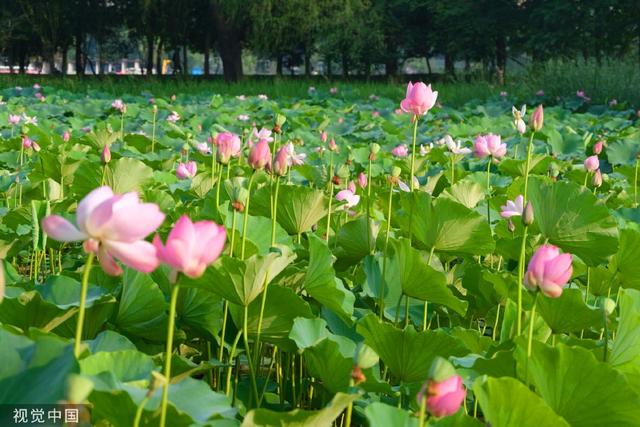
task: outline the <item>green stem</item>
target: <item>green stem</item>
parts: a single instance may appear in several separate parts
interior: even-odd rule
[[[333,197],[334,184],[333,183],[333,150],[330,153],[330,158],[329,181],[329,202],[328,207],[327,222],[325,239],[328,243],[331,227],[331,213]]]
[[[273,370],[273,366],[274,366],[278,349],[278,347],[274,345],[272,353],[271,360],[267,374],[266,379],[263,386],[260,397],[258,402],[258,406],[261,406],[261,404],[264,398],[269,382],[270,377]]]
[[[501,306],[499,303],[497,307],[497,312],[492,333],[492,338],[495,342],[496,339],[497,331],[499,323],[500,314],[500,310]]]
[[[425,426],[426,414],[426,408],[427,396],[425,395],[421,400],[419,416],[419,427],[423,427]]]
[[[410,177],[410,182],[409,186],[412,191],[414,188],[415,164],[416,150],[417,131],[418,123],[418,115],[414,115],[413,139],[412,144],[411,170]]]
[[[251,195],[251,190],[255,174],[256,173],[252,173],[248,185],[247,202],[245,207],[243,219],[243,228],[241,246],[241,259],[244,260],[245,254],[246,240],[248,228],[248,222],[249,210]]]
[[[237,213],[235,209],[232,209],[232,220],[231,235],[230,239],[229,256],[233,258],[235,240],[237,217]]]
[[[427,328],[428,310],[428,302],[426,299],[424,303],[423,316],[423,330],[424,332]],[[432,246],[429,256],[428,260],[428,264],[431,268],[431,263],[433,256],[435,248],[435,246]]]
[[[275,245],[276,235],[277,209],[278,211],[278,196],[280,183],[280,179],[277,175],[275,178],[276,182],[275,185],[274,206],[272,222],[271,237],[271,244],[272,248]]]
[[[265,276],[264,285],[264,289],[262,293],[260,312],[258,321],[258,325],[255,342],[254,343],[254,366],[260,368],[260,347],[259,349],[261,335],[261,331],[265,308],[269,282],[267,281],[268,273]]]
[[[634,181],[634,207],[638,207],[638,186],[637,184],[638,180],[638,176],[640,161],[640,159],[637,159],[636,162],[635,166]]]
[[[608,347],[609,334],[608,331],[608,321],[604,301],[603,302],[602,306],[603,322],[604,341],[603,358],[603,362],[607,363]]]
[[[146,395],[141,401],[136,410],[136,414],[134,420],[133,427],[139,427],[143,411],[146,405],[150,399],[150,396]]]
[[[250,350],[248,338],[248,306],[244,306],[243,334],[243,338],[247,360],[249,366],[251,383],[252,387],[252,391],[257,403],[259,397],[257,388],[256,377],[251,355]],[[251,406],[251,404],[248,405]]]
[[[241,336],[242,336],[243,332],[241,329],[237,334],[232,345],[231,350],[229,355],[227,371],[226,380],[225,394],[229,397],[231,390],[231,381],[233,362],[238,344]]]
[[[451,186],[453,186],[455,182],[455,154],[451,153]]]
[[[222,325],[220,341],[218,355],[218,359],[221,363],[223,361],[225,340],[229,305],[228,301],[225,298],[223,308],[223,323]],[[221,380],[222,370],[219,370],[218,379],[218,391],[221,385]]]
[[[165,354],[165,361],[164,372],[165,382],[163,386],[163,390],[161,404],[161,410],[160,427],[164,427],[166,424],[166,415],[168,400],[170,381],[171,383],[171,363],[173,347],[173,340],[175,324],[176,310],[177,302],[179,291],[179,286],[174,282],[171,294],[169,315],[168,322],[167,338]]]
[[[490,158],[487,165],[487,218],[489,226],[490,228],[491,224],[490,205],[491,189],[491,185],[490,181],[491,173],[490,168],[491,170],[491,158]]]
[[[353,401],[350,401],[347,407],[345,417],[345,421],[344,425],[345,427],[349,427],[351,426],[351,422],[353,409]],[[350,387],[353,387],[353,380],[350,380]]]
[[[385,241],[383,251],[383,261],[381,283],[380,295],[379,299],[380,319],[381,321],[384,317],[384,310],[385,308],[384,297],[386,281],[386,272],[387,256],[389,237],[391,223],[392,207],[393,183],[390,184],[389,193],[387,215],[387,221],[385,235]]]
[[[371,188],[372,184],[371,181],[372,159],[371,154],[369,156],[368,164],[367,187],[367,224],[368,228],[367,231],[367,239],[368,247],[371,248],[371,234],[369,229],[371,221]],[[376,247],[372,248],[370,253],[373,253]]]
[[[536,132],[532,131],[530,137],[527,148],[526,166],[525,171],[525,177],[524,192],[523,197],[525,205],[526,204],[528,192],[528,181],[530,169],[530,165],[533,143],[533,139]]]
[[[409,304],[409,296],[407,295],[405,295],[405,325],[404,323],[405,329],[409,324],[410,319]]]
[[[106,181],[106,174],[107,164],[104,164],[102,170],[101,186],[104,186]]]
[[[153,154],[155,151],[156,128],[156,119],[157,113],[155,109],[153,111],[152,130],[152,143],[151,150]]]
[[[84,321],[89,274],[92,267],[94,257],[94,253],[90,252],[87,256],[87,259],[85,264],[82,278],[81,291],[79,306],[78,318],[76,328],[74,347],[74,354],[76,358],[79,358],[82,338],[83,325]]]
[[[224,166],[220,165],[217,182],[216,183],[216,209],[218,209],[220,204],[220,193],[222,178],[223,167]],[[213,182],[212,180],[212,184],[213,186]]]
[[[522,331],[522,294],[524,270],[526,243],[528,227],[524,226],[522,241],[521,245],[518,268],[518,285],[517,308],[516,329],[518,337]]]
[[[532,349],[533,331],[534,327],[536,310],[537,302],[537,292],[534,297],[533,307],[532,305],[529,327],[528,341],[527,350],[527,356],[530,360]]]
[[[124,111],[121,115],[121,138],[124,145]]]

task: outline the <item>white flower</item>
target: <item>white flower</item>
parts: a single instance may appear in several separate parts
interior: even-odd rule
[[[468,154],[472,152],[472,150],[468,148],[462,147],[462,141],[458,140],[456,144],[453,140],[448,134],[445,138],[445,142],[450,152],[457,155],[463,155]]]
[[[341,201],[346,201],[345,207],[347,209],[355,206],[360,202],[360,197],[350,190],[346,189],[342,190],[336,194],[336,200]]]

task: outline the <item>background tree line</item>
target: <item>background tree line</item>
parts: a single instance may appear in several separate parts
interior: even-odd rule
[[[129,51],[132,47],[144,54],[146,74],[160,68],[164,52],[173,52],[174,70],[188,70],[188,51],[204,54],[203,74],[210,75],[209,56],[215,51],[221,58],[225,80],[238,80],[243,75],[242,50],[247,49],[259,57],[276,60],[278,74],[282,74],[284,67],[303,66],[306,74],[311,74],[311,54],[324,58],[326,74],[333,75],[339,67],[341,75],[369,75],[375,67],[388,75],[396,75],[407,58],[443,56],[446,74],[454,75],[456,61],[463,61],[467,70],[474,64],[503,80],[508,59],[528,58],[535,62],[555,58],[582,58],[598,60],[640,55],[640,4],[638,0],[0,0],[0,54],[16,69],[23,72],[30,58],[39,57],[51,64],[55,55],[63,58],[63,73],[67,62],[73,60],[79,75],[91,64],[88,53],[90,46],[98,57],[111,51]]]

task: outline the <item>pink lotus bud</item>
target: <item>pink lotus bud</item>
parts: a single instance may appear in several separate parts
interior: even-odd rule
[[[589,172],[595,172],[599,167],[599,160],[597,155],[593,155],[586,158],[584,162],[585,169]]]
[[[171,101],[175,101],[177,98],[175,94],[174,94],[172,95],[171,95],[170,99]]]
[[[408,113],[412,113],[415,115],[425,115],[435,104],[437,99],[438,93],[437,91],[432,91],[431,85],[426,86],[423,82],[419,82],[414,85],[410,81],[407,87],[405,99],[401,101],[400,106],[402,110]]]
[[[108,164],[111,160],[111,154],[110,149],[108,144],[105,144],[102,150],[101,155],[101,160],[104,164]]]
[[[33,141],[27,136],[25,134],[22,138],[22,147],[26,149],[28,149],[32,147]]]
[[[521,136],[523,134],[526,132],[526,124],[523,119],[518,119],[516,122],[516,128],[519,134],[520,132]]]
[[[329,150],[334,152],[337,151],[337,145],[334,139],[332,138],[329,143],[328,146]]]
[[[224,227],[211,221],[201,221],[193,223],[187,216],[182,216],[170,232],[164,246],[158,234],[154,238],[153,243],[158,257],[161,262],[171,267],[175,271],[179,271],[192,278],[201,277],[208,265],[212,264],[220,255],[224,247],[226,239],[226,232]]]
[[[123,114],[126,112],[126,106],[122,100],[121,99],[117,99],[112,102],[111,107]]]
[[[275,157],[273,164],[273,168],[272,172],[279,176],[283,176],[286,174],[289,163],[289,148],[287,144],[279,149]]]
[[[35,152],[39,152],[41,149],[41,148],[37,142],[35,141],[32,142],[32,147]]]
[[[197,149],[201,154],[206,155],[211,154],[211,149],[210,145],[205,142],[201,142],[203,143],[198,143],[196,146]]]
[[[326,143],[328,136],[326,132],[324,131],[323,130],[320,134],[320,139],[322,143]]]
[[[254,170],[258,170],[262,169],[268,165],[271,161],[271,154],[268,142],[266,139],[260,139],[255,145],[252,149],[249,155],[248,162]]]
[[[349,181],[349,183],[347,185],[347,189],[353,193],[356,193],[356,186],[354,181]]]
[[[604,141],[599,141],[594,144],[594,146],[593,151],[595,155],[597,155],[601,154],[604,145]]]
[[[171,123],[175,123],[180,120],[180,116],[176,111],[172,111],[170,115],[167,117],[167,121]]]
[[[557,246],[549,245],[542,245],[534,254],[529,262],[524,281],[524,285],[531,290],[540,289],[544,295],[553,298],[560,297],[564,287],[570,279],[572,274],[572,255],[567,253],[561,255]]]
[[[338,93],[338,91],[337,87],[331,87],[330,89],[330,93],[334,95]]]
[[[227,165],[232,157],[239,157],[241,150],[241,141],[238,136],[230,132],[223,132],[216,135],[214,142],[217,148],[216,154],[218,162]]]
[[[417,400],[420,405],[426,397],[426,406],[429,413],[436,417],[441,417],[453,415],[459,410],[466,396],[466,390],[462,382],[462,378],[451,368],[454,374],[449,376],[445,379],[441,379],[437,376],[428,380],[417,395]]]
[[[62,138],[64,142],[68,142],[70,139],[71,134],[70,133],[69,131],[65,131],[63,134]]]
[[[399,158],[406,157],[408,154],[408,148],[404,143],[393,148],[391,152],[396,157],[401,157]]]
[[[9,124],[13,126],[19,124],[21,120],[21,116],[19,115],[17,115],[9,114],[8,119]]]
[[[481,135],[476,138],[474,146],[475,152],[476,157],[480,158],[484,158],[490,156],[495,159],[499,159],[503,157],[506,153],[506,144],[501,143],[501,138],[499,135],[489,134],[483,136]]]
[[[603,181],[603,178],[600,169],[598,169],[595,173],[592,179],[592,185],[597,188],[598,188],[602,185]]]
[[[527,201],[522,216],[522,221],[525,226],[528,226],[533,224],[534,220],[534,214],[533,207],[531,201]]]
[[[196,175],[197,169],[197,165],[195,161],[190,161],[185,163],[179,163],[176,170],[176,176],[181,180],[185,179],[192,178]]]
[[[368,179],[366,174],[362,172],[358,175],[358,185],[363,189],[367,187]]]
[[[533,112],[531,116],[530,122],[530,126],[532,130],[536,132],[541,130],[543,126],[544,120],[544,115],[543,106],[539,105]]]

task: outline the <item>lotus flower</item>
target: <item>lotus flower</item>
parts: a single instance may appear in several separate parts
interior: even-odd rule
[[[155,203],[140,203],[137,193],[131,192],[120,195],[114,195],[110,187],[104,186],[91,191],[78,205],[75,225],[59,215],[49,215],[42,220],[42,228],[53,239],[64,242],[79,241],[83,240],[85,251],[97,254],[101,266],[108,275],[120,275],[123,269],[114,261],[118,259],[125,265],[145,273],[153,271],[159,262],[156,256],[156,251],[152,244],[143,240],[149,234],[156,230],[164,219],[164,215]]]
[[[126,105],[121,99],[117,99],[112,102],[111,107],[123,114],[126,112]]]
[[[110,162],[111,158],[111,154],[110,149],[108,144],[105,144],[101,152],[101,160],[104,164],[108,164]]]
[[[593,151],[595,155],[597,155],[601,154],[604,145],[604,141],[599,141],[594,144],[594,146]]]
[[[63,134],[62,138],[64,142],[68,142],[70,139],[71,135],[69,131],[65,131]]]
[[[197,165],[195,161],[189,161],[185,163],[179,163],[176,169],[176,174],[177,178],[181,180],[195,177],[197,170]]]
[[[414,85],[409,81],[407,88],[405,99],[401,101],[400,105],[403,111],[408,113],[412,113],[415,115],[425,115],[435,104],[437,99],[438,93],[437,91],[432,91],[431,85],[426,86],[423,82],[419,82]]]
[[[368,179],[366,174],[362,172],[360,172],[360,174],[358,176],[358,184],[360,187],[361,188],[366,188],[368,183]]]
[[[218,162],[227,165],[232,157],[239,157],[241,150],[241,141],[238,136],[230,132],[223,132],[216,135],[214,142],[217,148],[217,152],[216,153]]]
[[[590,156],[585,159],[584,164],[585,169],[589,172],[595,172],[599,167],[599,160],[597,155],[592,155],[594,156]]]
[[[544,90],[541,89],[536,92],[536,96],[540,97],[544,97],[545,95],[545,94]]]
[[[334,139],[333,138],[329,141],[328,148],[329,150],[334,152],[337,151],[338,148],[336,143]]]
[[[268,143],[267,139],[260,139],[256,145],[252,149],[250,153],[248,158],[248,162],[254,170],[259,170],[264,168],[271,163],[271,154]]]
[[[280,148],[276,154],[275,158],[273,162],[273,169],[268,165],[270,170],[275,174],[279,176],[283,176],[286,174],[289,163],[289,149],[287,145]]]
[[[294,144],[290,142],[285,146],[287,147],[288,155],[288,165],[291,166],[296,166],[303,165],[306,158],[306,154],[302,153],[296,154]]]
[[[503,157],[506,153],[506,144],[501,142],[501,138],[499,135],[489,134],[487,135],[481,135],[476,138],[474,146],[475,152],[476,157],[480,158],[484,158],[490,156],[495,159],[499,159]]]
[[[534,254],[530,260],[524,280],[524,285],[531,290],[540,289],[544,295],[553,298],[560,297],[564,287],[572,276],[572,255],[567,253],[561,255],[557,246],[549,245],[542,245]]]
[[[526,132],[526,122],[525,124],[524,119],[526,112],[526,105],[522,105],[521,110],[516,109],[515,106],[512,106],[512,112],[514,119],[514,125],[519,133],[522,135]]]
[[[428,412],[437,417],[442,417],[455,414],[459,409],[466,396],[466,390],[463,385],[462,378],[458,375],[454,375],[446,379],[438,382],[434,380],[429,380],[424,388],[422,388],[417,397],[419,403],[423,400],[426,391],[426,403]]]
[[[501,206],[501,211],[500,215],[504,218],[509,218],[513,216],[522,216],[524,209],[524,198],[522,195],[518,195],[513,202],[508,200],[504,206]]]
[[[345,207],[350,208],[356,206],[360,200],[360,196],[355,194],[354,192],[348,189],[339,191],[336,195],[336,200],[341,201],[345,201],[346,203]]]
[[[543,106],[539,105],[534,111],[531,116],[530,121],[530,126],[533,131],[537,132],[541,130],[543,126],[544,120],[544,113]]]
[[[453,140],[448,134],[446,137],[445,135],[445,143],[450,152],[456,155],[463,155],[468,154],[472,152],[472,150],[468,148],[462,146],[462,143],[459,139],[456,144]]]
[[[245,122],[244,121],[249,121],[249,116],[245,114],[241,114],[237,116],[237,120]]]
[[[201,142],[196,145],[196,148],[201,154],[206,155],[211,154],[211,149],[210,145],[206,142]]]
[[[153,245],[161,262],[173,268],[175,272],[181,272],[192,278],[200,277],[208,265],[214,262],[220,255],[224,247],[226,236],[225,228],[211,221],[201,221],[194,223],[186,216],[182,216],[170,232],[164,246],[158,234],[154,237]]]
[[[180,120],[181,117],[180,116],[176,111],[172,111],[170,115],[167,117],[167,121],[171,123],[175,123]]]
[[[273,142],[272,131],[263,127],[259,132],[256,127],[253,129],[252,136],[259,140],[265,140],[268,142]]]
[[[13,126],[19,124],[21,120],[21,116],[19,115],[17,115],[9,114],[8,119],[9,124]]]
[[[326,131],[322,131],[320,134],[320,139],[322,143],[326,143],[326,142],[328,138],[328,133],[327,135]]]
[[[391,152],[395,157],[406,157],[408,154],[408,148],[406,145],[402,144],[393,148]]]

